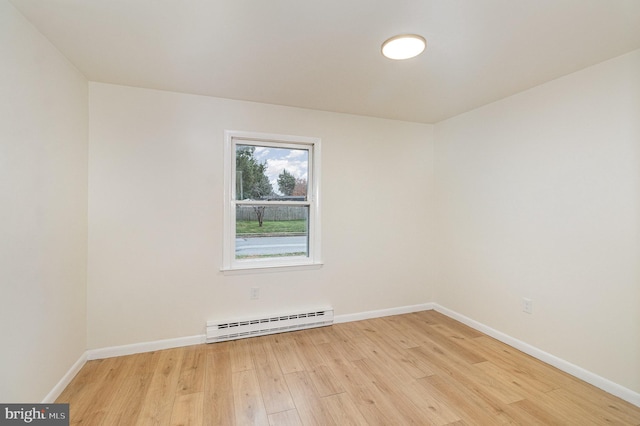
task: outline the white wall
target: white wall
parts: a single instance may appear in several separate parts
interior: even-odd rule
[[[270,313],[325,304],[333,305],[338,315],[424,303],[432,299],[432,256],[433,126],[118,86],[90,82],[88,345],[90,349],[202,334],[207,320],[230,318],[258,313]],[[320,137],[322,141],[322,233],[324,266],[317,270],[230,276],[222,275],[223,189],[223,141],[225,129]],[[248,300],[251,286],[261,288],[260,300]]]
[[[0,184],[0,282],[4,302],[0,314],[3,345],[0,354],[0,401],[40,401],[85,350],[204,333],[204,321],[330,303],[340,315],[434,301],[640,393],[640,95],[640,52],[634,52],[446,121],[433,126],[93,83],[87,84],[83,77],[5,1],[0,0],[1,109]],[[229,276],[222,275],[222,145],[224,129],[316,136],[323,139],[323,250],[325,265],[317,270]],[[521,313],[521,297],[534,299],[534,315]],[[261,299],[249,300],[250,287],[261,287]]]
[[[640,51],[635,51],[438,124],[435,129],[438,224],[439,279],[435,299],[438,303],[640,393]],[[522,297],[534,299],[533,315],[522,313],[520,302]]]
[[[87,162],[88,116],[87,83],[81,74],[5,0],[0,0],[0,132],[0,332],[2,342],[0,352],[0,402],[40,402],[86,350]]]

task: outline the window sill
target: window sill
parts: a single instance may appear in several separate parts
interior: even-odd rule
[[[233,275],[254,274],[276,272],[285,272],[294,271],[311,270],[320,269],[323,265],[322,261],[316,263],[287,265],[275,265],[271,266],[263,265],[255,265],[237,266],[233,268],[221,268],[221,272],[225,275]]]

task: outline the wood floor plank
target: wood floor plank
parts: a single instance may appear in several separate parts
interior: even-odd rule
[[[420,311],[407,314],[403,316],[404,320],[412,322],[417,322],[419,326],[423,327],[425,326],[434,325],[440,322],[440,318],[438,313],[433,310],[428,310],[426,311]]]
[[[170,426],[202,426],[204,423],[203,412],[204,414],[204,391],[201,392],[182,394],[177,395],[174,404],[171,417]]]
[[[344,389],[333,374],[330,368],[324,365],[319,365],[308,371],[310,379],[314,385],[319,396],[322,397],[333,395],[344,392]]]
[[[640,424],[640,419],[638,416],[629,414],[635,407],[631,404],[604,392],[592,385],[583,382],[577,379],[572,377],[570,382],[566,384],[560,389],[553,390],[547,394],[551,396],[561,395],[565,401],[569,401],[571,406],[578,406],[583,408],[605,421],[609,421],[614,423],[619,422],[626,424]]]
[[[402,382],[402,386],[395,386],[394,383],[399,383],[397,377],[389,374],[388,369],[385,373],[385,367],[372,359],[368,358],[352,362],[362,372],[362,376],[368,378],[372,387],[376,389],[376,396],[380,395],[384,395],[386,401],[379,401],[384,403],[389,402],[398,413],[402,420],[401,424],[410,424],[433,425],[430,413],[423,405],[417,406],[403,394],[402,389],[412,383],[413,379],[408,382]]]
[[[166,350],[160,351],[156,369],[152,377],[143,403],[138,418],[138,423],[142,425],[152,424],[153,425],[162,425],[169,424],[177,389],[177,385],[180,374],[180,368],[184,354],[184,348]]]
[[[485,335],[483,333],[470,327],[443,314],[433,310],[429,311],[416,312],[416,316],[426,317],[436,325],[441,325],[445,326],[450,329],[454,330],[461,335],[467,338],[471,339]]]
[[[409,349],[398,348],[391,345],[380,335],[372,334],[365,338],[369,340],[374,340],[373,345],[364,340],[358,340],[358,344],[366,354],[368,358],[386,359],[395,361],[389,364],[399,376],[404,377],[409,376],[414,379],[424,377],[434,373],[432,366],[428,364],[418,357]]]
[[[331,330],[334,326],[324,327],[314,328],[307,330],[306,329],[304,333],[308,335],[316,344],[330,343],[332,339],[329,339],[329,335],[327,330]]]
[[[117,394],[107,410],[101,424],[105,425],[124,424],[131,422],[133,424],[138,423],[138,418],[142,408],[145,403],[145,397],[151,384],[152,374],[147,374],[141,375],[133,374],[126,377],[122,382]]]
[[[405,333],[405,328],[394,326],[394,322],[397,321],[397,318],[391,317],[383,317],[371,320],[372,327],[380,333],[386,336],[390,343],[392,343],[397,347],[407,349],[419,346],[419,342],[415,341],[412,337]]]
[[[273,351],[269,345],[267,344],[268,340],[268,336],[261,336],[247,339],[249,345],[248,349],[253,363],[255,367],[258,367],[272,362],[273,355]]]
[[[269,426],[302,426],[302,422],[296,409],[286,411],[272,414],[269,415]]]
[[[82,391],[75,393],[71,397],[59,398],[55,401],[58,403],[70,403],[69,409],[70,426],[91,424],[90,419],[96,418],[92,415],[97,409],[98,404],[96,401],[102,392],[104,385],[100,383],[90,383],[82,388]],[[69,386],[73,386],[72,382]]]
[[[267,413],[271,414],[295,408],[291,395],[283,375],[278,366],[268,365],[264,365],[257,368],[256,372],[260,386],[262,390],[264,403]]]
[[[288,374],[294,372],[301,372],[306,370],[298,355],[298,350],[293,339],[285,334],[278,334],[271,337],[265,344],[270,345],[276,355],[283,374]]]
[[[104,389],[104,381],[109,370],[107,367],[108,359],[101,359],[103,360],[88,361],[85,365],[56,400],[56,403],[68,403],[73,402],[70,406],[70,424],[86,424],[85,413],[92,410],[99,395]]]
[[[256,373],[262,392],[264,405],[268,414],[290,410],[295,408],[292,398],[279,365],[277,358],[267,340],[261,339],[256,339],[251,346],[252,355],[256,366]]]
[[[135,356],[125,356],[108,359],[104,365],[106,369],[106,374],[100,384],[96,397],[83,413],[82,420],[75,417],[71,420],[71,423],[84,424],[88,423],[99,424],[113,409],[112,407],[121,403],[118,399],[118,393],[127,376],[128,372],[135,360]]]
[[[467,398],[477,407],[481,407],[483,411],[488,412],[506,419],[508,415],[503,415],[504,407],[509,403],[523,399],[522,395],[491,377],[473,370],[474,364],[466,364],[463,360],[449,358],[445,353],[421,347],[410,350],[428,356],[434,363],[437,374],[419,380],[429,381],[433,377],[434,383],[440,383],[439,380],[446,378],[446,384],[451,385],[456,389],[467,394]]]
[[[491,364],[508,374],[517,385],[529,390],[534,389],[539,392],[548,392],[560,386],[558,380],[553,380],[553,374],[550,374],[549,366],[545,365],[543,369],[539,370],[532,364],[533,359],[527,359],[528,355],[522,353],[501,343],[500,345],[505,349],[498,351],[494,351],[493,349],[483,346],[483,342],[487,341],[485,336],[460,343],[467,345],[467,349],[476,350],[484,355],[482,356],[490,360]],[[477,365],[484,365],[482,362]],[[489,341],[494,341],[490,337]]]
[[[495,365],[509,365],[512,367],[509,371],[513,374],[527,380],[531,385],[536,383],[540,390],[548,391],[562,387],[570,383],[571,379],[569,375],[534,358],[496,340],[488,336],[484,336],[468,341],[475,346],[474,350],[482,354],[486,359],[491,359]]]
[[[328,396],[322,398],[321,401],[324,406],[336,425],[345,426],[368,426],[367,422],[358,409],[357,406],[347,393],[341,393]]]
[[[531,424],[555,426],[559,426],[570,425],[577,420],[571,410],[568,411],[552,402],[547,395],[543,395],[539,399],[533,400],[526,399],[509,404],[510,409],[508,412],[513,419],[521,424]],[[580,419],[580,425],[588,425],[592,423]]]
[[[452,407],[453,411],[465,422],[471,424],[487,425],[502,424],[516,424],[515,420],[511,418],[505,413],[504,408],[497,402],[489,402],[484,398],[457,381],[449,381],[445,377],[438,375],[435,375],[416,380],[428,389],[431,387],[435,388],[448,402],[448,406]]]
[[[458,343],[456,338],[442,334],[435,326],[438,324],[434,322],[430,325],[420,327],[420,322],[414,322],[416,328],[412,329],[423,336],[420,342],[421,345],[427,344],[432,345],[434,344],[462,359],[466,362],[471,364],[485,361],[487,360],[476,351],[472,351],[467,349]],[[410,322],[415,321],[413,316],[408,316],[408,321]]]
[[[420,408],[422,412],[428,413],[427,417],[431,423],[438,425],[448,425],[461,420],[460,416],[453,411],[447,403],[446,399],[435,388],[428,388],[415,380],[402,387],[402,392],[407,399]]]
[[[516,396],[512,402],[529,398],[537,398],[541,396],[542,392],[525,380],[513,375],[507,370],[501,368],[489,361],[485,361],[485,362],[473,364],[471,368],[480,372],[485,376],[500,383],[502,387],[509,389],[512,394]]]
[[[321,357],[323,361],[322,365],[326,365],[328,366],[333,362],[337,360],[344,361],[348,361],[344,356],[343,352],[339,351],[333,344],[329,343],[323,343],[321,344],[316,344],[316,348]]]
[[[205,351],[199,344],[194,346],[186,347],[185,352],[180,370],[177,392],[178,395],[183,395],[193,393],[199,393],[204,392],[204,380],[205,360],[206,356]]]
[[[485,395],[493,401],[499,401],[506,404],[520,400],[524,398],[521,391],[503,383],[480,370],[474,369],[474,364],[468,364],[463,361],[452,359],[440,352],[431,348],[420,347],[410,349],[415,353],[428,357],[433,361],[435,370],[437,375],[450,377],[472,390],[481,395]]]
[[[626,402],[439,313],[428,311],[228,342],[173,349],[87,362],[56,401],[70,403],[70,425],[214,425],[233,426],[243,424],[298,425],[366,424],[371,425],[490,425],[511,424],[534,425],[640,425],[640,408]]]
[[[335,424],[332,418],[322,404],[319,396],[306,372],[293,372],[285,375],[285,379],[290,390],[299,416],[304,425],[321,426],[327,426]]]
[[[230,356],[228,351],[219,351],[214,347],[212,351],[207,351],[206,355],[205,374],[204,417],[206,426],[233,425],[236,423],[235,416],[235,410],[233,396],[231,363]]]
[[[336,351],[332,349],[332,344],[319,345],[319,349],[327,361],[327,366],[331,369],[333,374],[356,404],[358,408],[369,424],[374,425],[386,425],[403,424],[404,420],[402,416],[398,411],[376,387],[371,385],[371,380],[366,377],[352,362],[346,360],[338,355]]]
[[[358,339],[356,342],[367,358],[383,358],[395,361],[389,364],[389,368],[392,368],[397,375],[407,379],[424,377],[433,373],[432,369],[418,358],[413,355],[410,350],[394,346],[386,339],[384,334],[377,332],[372,327],[364,326],[363,329],[364,338]]]
[[[258,381],[255,370],[245,370],[232,373],[233,398],[234,402],[236,424],[241,426],[248,425],[262,425],[267,424],[268,420],[267,413],[263,402],[261,390]]]
[[[548,393],[549,397],[553,399],[554,403],[567,407],[571,407],[572,412],[576,413],[580,413],[580,417],[595,424],[620,425],[628,425],[630,419],[622,419],[618,412],[614,414],[603,407],[591,403],[585,399],[570,392],[565,389],[557,389]]]
[[[356,340],[351,337],[350,334],[342,332],[342,327],[333,328],[324,330],[327,335],[330,342],[334,344],[334,347],[342,353],[344,358],[350,361],[352,361],[364,358],[366,355],[361,349]]]
[[[249,370],[254,368],[250,347],[250,343],[249,339],[242,339],[230,342],[229,351],[230,355],[232,372],[236,372]]]
[[[360,329],[357,324],[359,322],[346,322],[344,323],[334,324],[331,328],[339,330],[342,334],[351,339],[355,339],[359,337],[363,337],[362,331]]]
[[[296,348],[297,353],[300,355],[300,359],[305,369],[309,371],[318,366],[323,365],[324,361],[318,352],[315,346],[316,342],[313,341],[310,334],[306,332],[299,332],[294,334],[293,338]]]
[[[128,371],[128,375],[132,375],[151,376],[157,371],[158,367],[158,363],[161,357],[162,351],[153,351],[151,352],[142,353],[131,356],[133,362],[132,362],[130,370]]]
[[[57,403],[62,403],[72,399],[78,398],[85,388],[92,383],[98,380],[100,380],[104,370],[100,365],[107,360],[102,359],[98,360],[87,361],[83,367],[59,396],[56,400]]]

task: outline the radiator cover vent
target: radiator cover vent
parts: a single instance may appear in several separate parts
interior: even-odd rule
[[[325,308],[323,309],[315,309],[283,314],[265,316],[229,321],[208,321],[206,327],[206,342],[211,343],[285,332],[305,329],[326,326],[333,324],[333,308]]]

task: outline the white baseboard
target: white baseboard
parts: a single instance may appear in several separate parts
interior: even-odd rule
[[[89,350],[86,352],[87,360],[93,360],[134,354],[181,347],[195,345],[205,343],[205,335],[195,335],[186,337],[160,340],[126,345]]]
[[[45,397],[42,401],[43,404],[54,403],[71,381],[85,364],[87,360],[87,354],[85,351],[80,357],[71,367],[58,383],[54,387]]]
[[[342,323],[429,310],[435,310],[521,351],[530,355],[559,369],[599,388],[630,403],[640,407],[640,394],[564,360],[463,315],[435,303],[422,304],[350,314],[338,315],[334,317],[334,323]],[[112,357],[194,345],[205,343],[205,334],[193,336],[96,349],[86,351],[54,388],[44,399],[42,403],[51,403],[55,400],[87,361]]]
[[[500,341],[576,377],[601,389],[630,403],[640,407],[640,393],[636,392],[595,374],[567,361],[546,352],[515,338],[496,330],[481,323],[437,304],[433,304],[433,309]]]
[[[86,360],[92,360],[120,356],[180,347],[200,344],[205,343],[206,335],[196,335],[187,337],[162,340],[96,349],[86,351]],[[334,317],[334,323],[355,321],[373,318],[433,309],[432,304],[422,304],[410,306],[371,311],[354,314],[339,315]]]
[[[393,308],[372,311],[368,311],[359,313],[338,315],[334,316],[334,323],[340,323],[364,320],[381,317],[403,314],[427,310],[431,310],[435,307],[433,303],[422,304]]]

